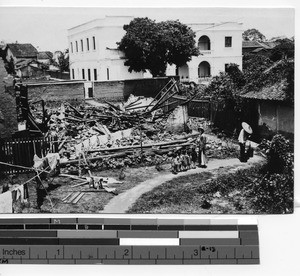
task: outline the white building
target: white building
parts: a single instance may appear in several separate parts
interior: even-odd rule
[[[117,43],[121,40],[125,33],[123,29],[123,25],[128,23],[134,18],[129,16],[108,16],[103,19],[97,19],[72,28],[68,30],[70,61],[70,69],[71,79],[84,79],[89,81],[104,80],[118,80],[142,78],[147,75],[143,73],[129,72],[128,67],[124,66],[124,57],[123,53],[117,50]],[[196,41],[201,53],[198,57],[193,57],[192,60],[182,67],[176,69],[175,66],[168,66],[166,75],[179,75],[181,81],[198,83],[209,80],[213,76],[226,69],[227,64],[236,63],[242,70],[242,23],[228,22],[226,23],[218,23],[204,24],[198,23],[188,24],[196,34]]]
[[[193,57],[191,61],[176,70],[177,75],[179,75],[182,82],[191,82],[200,83],[209,81],[211,77],[217,75],[221,72],[226,70],[226,66],[231,63],[237,64],[242,71],[242,23],[230,22],[225,23],[218,23],[204,24],[196,23],[187,25],[191,27],[196,34],[196,38],[195,39],[200,51],[200,55],[197,57]],[[168,74],[174,74],[174,67],[168,69]]]
[[[117,50],[117,43],[121,40],[125,33],[122,25],[129,24],[133,17],[129,16],[107,16],[103,19],[97,19],[72,28],[68,30],[69,50],[70,73],[71,79],[84,79],[89,81],[118,80],[143,78],[143,73],[129,72],[128,67],[124,66],[124,57],[123,53]]]

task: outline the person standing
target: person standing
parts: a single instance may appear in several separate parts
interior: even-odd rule
[[[198,166],[202,168],[206,168],[207,166],[207,161],[206,152],[206,147],[207,139],[205,135],[204,134],[204,130],[203,128],[199,128],[198,130],[200,134],[198,138],[198,158]]]
[[[195,169],[196,167],[197,157],[196,146],[193,145],[191,151],[190,155],[191,161],[191,165],[192,169]]]
[[[238,140],[240,147],[240,153],[239,160],[242,162],[247,162],[248,158],[247,154],[246,153],[245,146],[246,148],[246,143],[251,133],[252,135],[252,129],[247,123],[243,122],[242,124],[242,128],[239,135]]]

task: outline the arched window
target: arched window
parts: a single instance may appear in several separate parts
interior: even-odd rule
[[[201,36],[198,41],[198,44],[199,50],[209,50],[211,49],[210,40],[208,36],[204,35],[205,36]]]
[[[184,81],[189,79],[189,68],[187,64],[184,65],[178,68],[178,75],[179,75],[181,80]]]
[[[200,63],[198,67],[198,77],[201,78],[206,77],[210,77],[211,75],[210,64],[206,61],[204,61]]]

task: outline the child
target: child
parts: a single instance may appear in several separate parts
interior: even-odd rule
[[[172,164],[172,173],[177,174],[180,170],[180,164],[179,157],[178,153],[174,153],[173,155]]]
[[[189,170],[191,167],[191,161],[189,156],[187,152],[187,150],[185,150],[184,154],[184,158],[185,162],[186,170]]]
[[[193,165],[191,165],[194,170],[196,167],[197,158],[197,154],[195,146],[193,146],[191,150],[191,164]]]
[[[179,157],[180,161],[179,159],[181,166],[181,171],[185,171],[187,170],[187,166],[184,153],[182,150],[179,155]]]

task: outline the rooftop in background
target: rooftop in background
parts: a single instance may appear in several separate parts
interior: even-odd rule
[[[17,58],[24,58],[37,57],[38,53],[37,49],[31,44],[29,43],[22,44],[16,43],[9,43],[11,44],[7,44],[7,48],[9,48],[13,55]]]
[[[87,27],[90,28],[109,27],[123,27],[124,24],[129,24],[132,19],[134,19],[134,17],[132,16],[106,16],[103,18],[98,18],[81,24],[68,29],[68,33],[71,34],[75,31],[76,32],[77,32],[83,28],[83,29]]]
[[[286,99],[286,94],[285,90],[287,86],[288,85],[286,80],[285,79],[281,81],[269,86],[263,87],[260,91],[256,92],[257,91],[251,91],[241,96],[244,98],[252,99],[257,100],[266,100],[281,101],[285,101]]]
[[[43,52],[38,52],[37,58],[40,59],[49,59],[53,58],[53,53],[49,51],[41,51]]]

